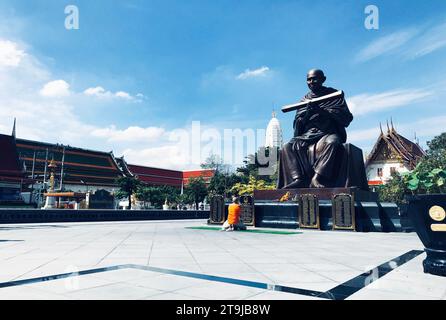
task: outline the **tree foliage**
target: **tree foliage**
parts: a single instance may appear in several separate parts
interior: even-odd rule
[[[202,177],[198,177],[200,178],[191,178],[188,183],[185,189],[185,193],[186,195],[189,199],[193,199],[194,204],[196,205],[196,209],[198,210],[200,201],[201,202],[203,202],[206,197],[208,193],[206,183]]]
[[[233,186],[231,190],[232,193],[238,195],[248,195],[253,196],[255,190],[275,190],[276,188],[276,184],[266,182],[265,180],[259,179],[252,175],[249,179],[248,183],[238,183]]]
[[[400,174],[394,174],[392,179],[385,185],[380,187],[378,190],[381,201],[389,201],[399,203],[404,202],[404,196],[408,194],[421,194],[446,193],[446,133],[443,133],[428,143],[429,148],[426,155],[421,160],[412,172]]]
[[[132,194],[134,194],[141,185],[141,182],[135,178],[131,177],[119,177],[116,181],[117,186],[119,187],[119,191],[117,192],[115,196],[119,198],[124,198],[124,197],[128,198],[129,204],[129,209],[133,208],[132,207],[132,203],[131,198]]]

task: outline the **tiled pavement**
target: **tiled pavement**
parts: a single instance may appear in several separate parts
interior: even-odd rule
[[[396,234],[304,231],[300,234],[287,235],[191,230],[186,227],[204,226],[204,221],[182,221],[25,225],[0,225],[0,299],[153,299],[164,300],[191,299],[246,300],[324,299],[330,297],[322,294],[347,283],[360,283],[356,288],[342,299],[446,299],[446,279],[424,274],[421,266],[426,254],[418,252],[424,248],[415,234]],[[390,263],[394,270],[379,278],[376,267],[406,254],[409,258],[398,265],[398,259]],[[358,278],[363,272],[376,269],[370,274]]]

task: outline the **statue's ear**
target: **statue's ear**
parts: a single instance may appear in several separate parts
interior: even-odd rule
[[[322,79],[322,83],[323,85],[326,81],[328,79],[324,76]]]

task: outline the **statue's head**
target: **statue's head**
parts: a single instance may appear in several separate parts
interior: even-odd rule
[[[312,92],[316,92],[322,87],[326,80],[326,78],[323,71],[319,69],[313,69],[308,72],[307,77],[307,82],[308,86]]]

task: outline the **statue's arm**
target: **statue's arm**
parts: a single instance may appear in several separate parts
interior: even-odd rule
[[[348,127],[353,120],[353,116],[348,107],[347,103],[344,100],[343,103],[338,105],[323,107],[320,109],[327,115],[339,124],[343,126],[344,127]]]

